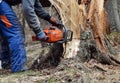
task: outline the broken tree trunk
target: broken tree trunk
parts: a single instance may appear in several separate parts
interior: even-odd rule
[[[120,63],[120,61],[115,58],[111,53],[110,55],[110,49],[108,49],[113,47],[111,46],[112,47],[108,47],[110,46],[110,42],[108,40],[106,36],[109,32],[110,34],[110,27],[108,19],[107,14],[104,8],[105,0],[91,0],[89,4],[87,5],[89,5],[88,14],[87,21],[88,19],[88,24],[91,30],[92,31],[90,31],[92,35],[93,33],[93,37],[91,37],[91,40],[87,40],[85,46],[82,46],[85,47],[86,45],[86,48],[85,48],[88,52],[89,56],[87,56],[93,58],[102,63],[115,65],[119,65]]]
[[[105,53],[107,50],[107,48],[105,44],[104,35],[106,35],[107,32],[109,32],[109,23],[107,17],[106,10],[105,12],[104,5],[105,1],[103,0],[91,0],[91,2],[89,3],[89,7],[88,8],[89,12],[87,14],[86,5],[84,4],[88,3],[88,1],[86,0],[81,0],[81,3],[78,3],[78,1],[70,0],[69,2],[66,0],[65,1],[61,0],[50,0],[50,1],[55,7],[58,11],[61,17],[63,23],[67,26],[68,26],[69,29],[73,31],[74,35],[73,36],[73,41],[66,44],[65,51],[65,55],[64,53],[65,58],[69,58],[77,55],[77,53],[79,50],[78,45],[79,47],[80,39],[80,27],[83,30],[85,30],[88,24],[87,24],[86,20],[89,20],[89,24],[93,31],[94,37],[96,41],[97,45],[100,50],[100,51]],[[86,18],[87,17],[89,18]]]
[[[105,12],[104,6],[105,0],[91,0],[90,5],[89,11],[88,14],[88,18],[87,18],[89,21],[90,27],[92,28],[94,36],[94,38],[96,41],[97,45],[101,52],[106,53],[107,51],[107,47],[105,43],[105,36],[108,32],[109,34],[109,29],[110,29],[108,20],[106,10]]]

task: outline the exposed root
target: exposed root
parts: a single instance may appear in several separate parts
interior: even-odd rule
[[[79,52],[84,54],[81,54],[85,56],[81,56],[79,57],[83,57],[84,61],[91,61],[89,60],[94,59],[99,62],[103,64],[114,65],[115,66],[119,66],[120,64],[120,62],[117,58],[117,56],[114,56],[110,51],[111,48],[113,50],[114,49],[108,40],[109,39],[105,39],[105,43],[107,47],[108,45],[108,49],[106,50],[109,50],[105,53],[103,53],[99,50],[93,37],[91,36],[92,34],[92,30],[91,32],[88,33],[91,33],[91,34],[91,35],[85,35],[86,34],[88,34],[87,31],[84,33],[83,32],[84,36],[83,35],[81,35],[82,39],[84,37],[84,38],[85,39],[81,40],[81,44],[79,45],[81,45],[80,49],[81,47],[81,52]]]
[[[109,56],[111,59],[111,61],[112,59],[115,63],[120,64],[120,62],[115,56],[110,54]]]

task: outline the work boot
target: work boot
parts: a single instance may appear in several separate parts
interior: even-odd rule
[[[5,63],[3,60],[2,64],[2,68],[7,70],[8,69],[12,68],[10,66],[10,62],[9,61],[5,61]]]
[[[16,70],[13,71],[12,69],[11,73],[16,73],[23,72],[28,70],[28,68],[25,64],[22,68],[23,69],[17,70]]]
[[[0,75],[6,74],[4,75],[9,74],[11,73],[10,69],[0,69]]]

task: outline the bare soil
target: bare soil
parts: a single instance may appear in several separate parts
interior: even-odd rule
[[[67,59],[69,60],[64,60],[55,68],[50,68],[37,71],[39,70],[29,70],[25,72],[17,73],[13,74],[5,72],[4,73],[0,73],[1,74],[0,77],[0,83],[120,83],[120,67],[117,67],[108,65],[104,65],[98,64],[102,66],[100,68],[96,66],[90,67],[88,68],[85,63],[80,63],[79,60],[73,59]],[[94,64],[94,62],[90,63],[87,63],[87,65]]]

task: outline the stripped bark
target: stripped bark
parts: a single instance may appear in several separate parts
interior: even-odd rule
[[[86,21],[87,20],[89,20],[89,24],[93,31],[94,37],[96,41],[98,47],[101,51],[102,52],[107,52],[107,48],[105,44],[104,35],[107,33],[109,33],[109,23],[107,18],[107,14],[104,8],[104,6],[105,0],[91,0],[91,2],[88,0],[81,0],[81,4],[80,1],[76,1],[72,0],[69,1],[65,0],[66,1],[60,0],[50,0],[51,3],[55,6],[59,13],[62,19],[62,21],[65,25],[69,27],[69,29],[73,31],[74,35],[73,40],[72,42],[68,43],[64,46],[67,46],[64,48],[66,48],[64,56],[68,58],[76,56],[77,52],[78,50],[79,52],[79,48],[78,48],[80,41],[80,27],[83,31],[84,30],[89,26],[86,25],[88,25]],[[86,4],[90,4],[87,6],[91,6],[87,8],[90,10],[89,11],[87,14],[87,11]]]
[[[65,24],[70,27],[69,28],[69,29],[74,31],[74,35],[73,40],[72,42],[66,44],[66,47],[63,47],[68,50],[65,50],[64,58],[70,58],[76,56],[79,49],[80,36],[80,28],[83,31],[87,30],[88,28],[92,29],[93,38],[96,44],[93,46],[92,47],[94,48],[88,48],[89,52],[88,53],[90,52],[91,57],[97,60],[102,63],[115,65],[119,65],[119,63],[120,61],[115,58],[111,53],[110,55],[108,44],[110,44],[105,35],[110,33],[110,25],[108,19],[106,9],[105,11],[104,7],[106,0],[90,0],[92,1],[86,0],[81,0],[81,3],[77,3],[77,1],[72,1],[74,0],[68,1],[70,2],[59,0],[50,0],[53,5],[57,8],[60,15],[64,24]],[[97,54],[97,56],[93,56],[96,54]],[[78,29],[79,31],[77,31]],[[76,43],[76,47],[75,45]],[[96,52],[95,50],[96,48]],[[66,4],[68,5],[65,5]]]
[[[108,32],[109,34],[109,29],[110,29],[108,20],[106,10],[105,12],[104,6],[104,2],[105,4],[104,0],[92,0],[90,4],[90,7],[88,15],[88,19],[91,27],[93,31],[94,37],[96,41],[97,45],[101,52],[106,53],[108,49],[107,48],[106,44],[105,43],[105,36]]]
[[[115,65],[119,65],[120,63],[119,63],[120,61],[115,58],[115,55],[114,57],[111,53],[110,55],[110,50],[109,48],[110,43],[107,38],[106,35],[107,34],[111,33],[110,32],[110,27],[107,15],[107,13],[104,8],[104,3],[105,5],[106,0],[91,0],[90,4],[89,2],[90,7],[89,8],[88,17],[87,17],[89,25],[92,30],[93,37],[92,41],[95,40],[95,44],[90,43],[92,44],[89,45],[88,43],[87,47],[88,45],[87,49],[90,56],[89,57],[93,58],[102,63],[107,64]],[[111,49],[112,47],[112,46],[110,47]]]

